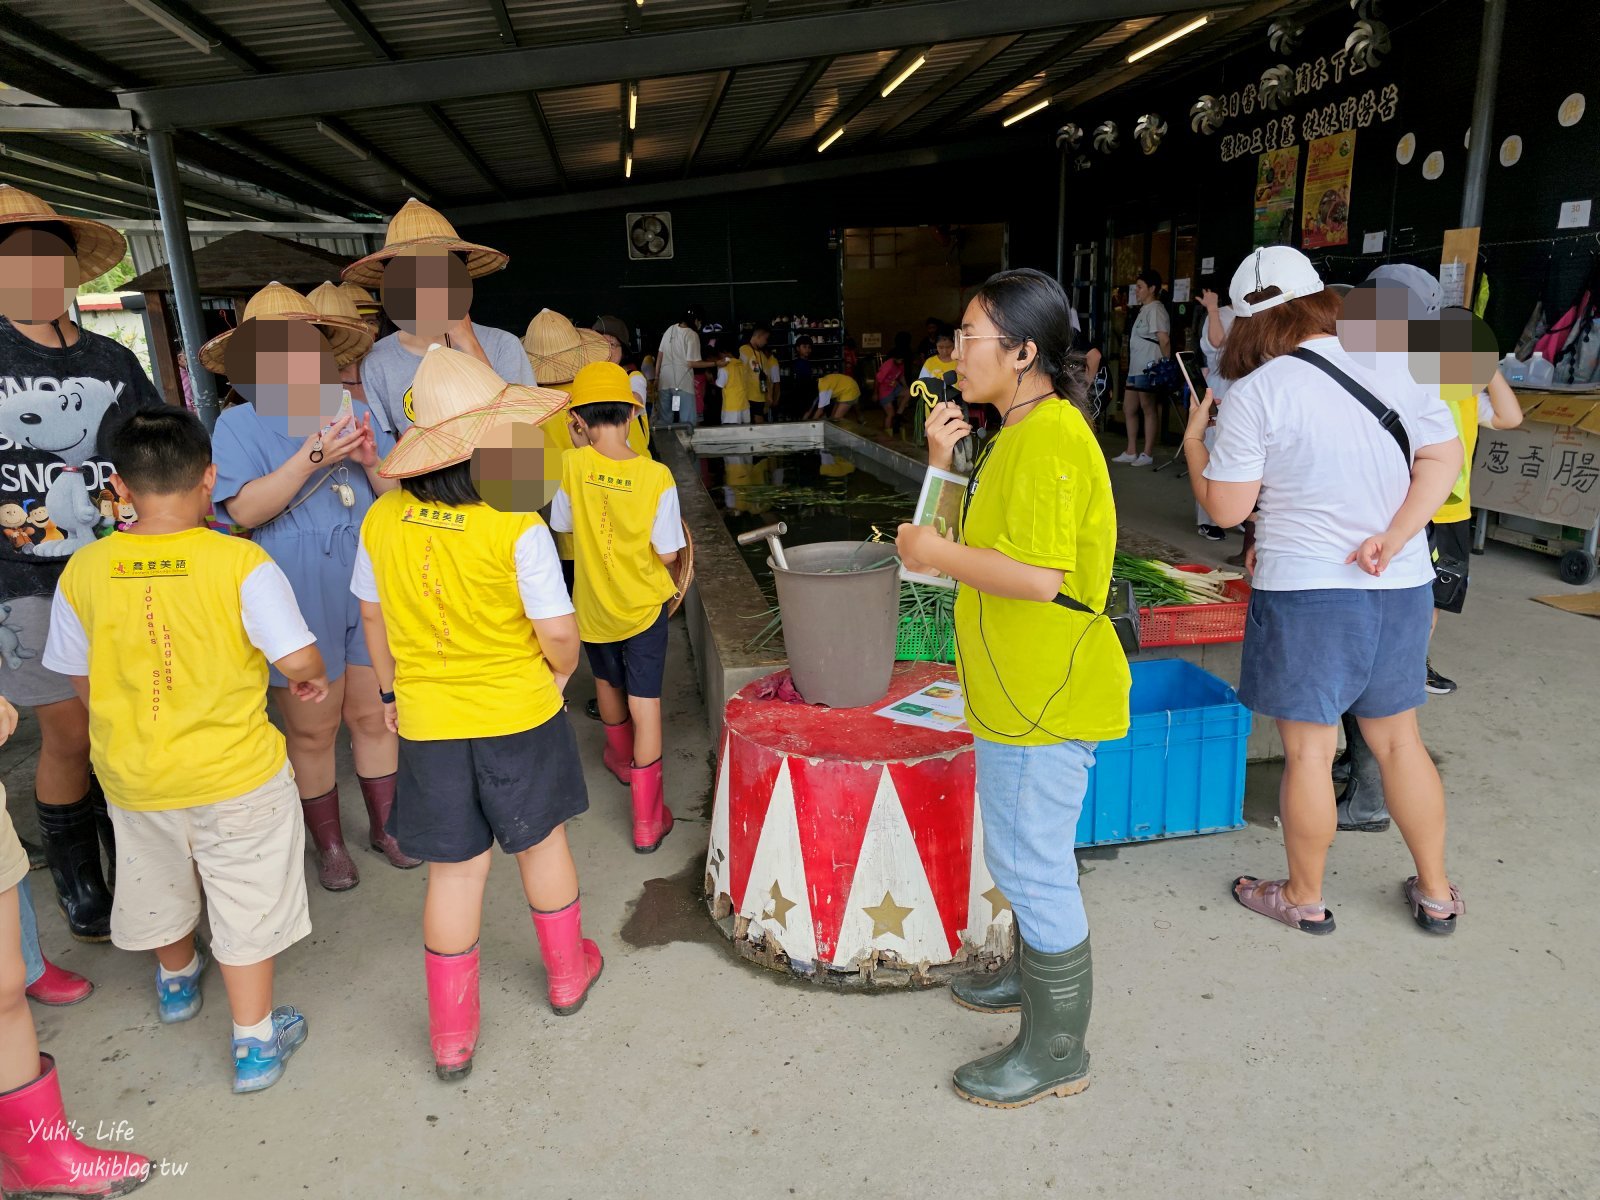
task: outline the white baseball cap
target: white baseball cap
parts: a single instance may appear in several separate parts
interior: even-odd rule
[[[1232,279],[1229,290],[1231,304],[1238,316],[1250,316],[1291,300],[1316,294],[1323,290],[1324,284],[1309,259],[1299,251],[1289,246],[1271,246],[1257,249],[1240,264]],[[1281,294],[1253,303],[1246,302],[1245,296],[1276,286]]]
[[[1408,288],[1422,305],[1425,317],[1437,316],[1442,304],[1442,288],[1438,279],[1424,268],[1404,263],[1391,263],[1378,266],[1368,276],[1368,282],[1383,281],[1401,284]]]

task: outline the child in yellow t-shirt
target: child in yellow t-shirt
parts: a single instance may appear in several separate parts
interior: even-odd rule
[[[512,484],[541,479],[542,459],[535,449],[510,449],[510,465],[473,452],[505,423],[544,421],[560,411],[567,397],[550,389],[506,384],[486,363],[457,350],[433,345],[423,357],[412,387],[415,421],[378,470],[402,486],[378,498],[363,521],[350,590],[357,596],[388,725],[399,734],[398,788],[388,830],[407,853],[430,863],[423,919],[430,1036],[439,1078],[457,1080],[470,1072],[479,1029],[479,933],[493,844],[515,856],[546,968],[549,999],[556,1014],[576,1012],[603,966],[600,951],[582,935],[576,871],[564,824],[588,808],[581,761],[560,694],[578,659],[579,633],[549,530],[535,512],[499,511],[483,497],[518,503]]]
[[[747,390],[754,421],[760,423],[777,418],[779,411],[779,390],[781,382],[781,372],[776,358],[767,348],[770,337],[770,327],[760,323],[754,327],[747,343],[740,347],[739,358],[749,373]]]
[[[605,766],[631,788],[634,849],[642,854],[654,851],[671,830],[673,819],[663,800],[661,691],[667,645],[667,605],[677,592],[670,569],[685,545],[674,480],[668,467],[634,453],[625,440],[637,401],[620,366],[599,362],[581,369],[570,388],[574,450],[565,457],[562,485],[551,506],[551,528],[573,534],[576,548],[576,604],[578,624],[595,678],[600,711],[606,730]]]
[[[304,875],[304,825],[284,738],[265,716],[269,661],[284,675],[295,698],[320,704],[330,690],[321,658],[286,576],[259,545],[206,528],[216,474],[208,436],[196,417],[180,408],[136,413],[112,436],[113,486],[140,516],[132,527],[80,548],[69,561],[55,596],[43,664],[69,678],[90,712],[91,758],[108,800],[120,866],[111,923],[111,939],[122,949],[155,951],[158,1015],[163,1024],[191,1020],[202,1008],[201,977],[210,957],[219,963],[233,1020],[234,1092],[270,1088],[306,1035],[306,1019],[292,1006],[273,1006],[273,960],[311,931]],[[195,944],[203,896],[212,934],[209,953]]]
[[[817,382],[817,400],[804,419],[809,420],[821,419],[842,420],[860,397],[860,385],[848,374],[832,373],[822,376]]]
[[[721,391],[721,424],[750,424],[752,419],[751,407],[753,399],[759,399],[759,395],[752,396],[757,390],[756,378],[751,368],[742,356],[723,352],[719,357],[715,384]]]

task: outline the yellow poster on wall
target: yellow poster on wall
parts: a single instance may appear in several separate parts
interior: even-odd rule
[[[1265,152],[1258,156],[1258,170],[1254,201],[1253,246],[1291,245],[1293,241],[1293,219],[1298,180],[1299,149],[1297,145]]]
[[[1353,129],[1313,140],[1308,144],[1302,216],[1302,248],[1309,249],[1348,244],[1350,191],[1356,133]]]

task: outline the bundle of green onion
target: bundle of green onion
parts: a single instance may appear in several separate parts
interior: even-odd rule
[[[1205,572],[1184,571],[1159,560],[1134,556],[1119,551],[1114,555],[1113,574],[1132,583],[1137,603],[1142,607],[1227,603],[1234,598],[1227,594],[1226,584],[1244,578],[1240,573],[1218,569]]]

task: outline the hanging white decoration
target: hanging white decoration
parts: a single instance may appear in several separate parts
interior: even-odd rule
[[[1586,100],[1584,94],[1575,92],[1571,94],[1563,101],[1558,110],[1558,122],[1563,127],[1569,128],[1575,126],[1583,118],[1586,108]]]
[[[1269,28],[1269,46],[1276,53],[1287,55],[1294,50],[1305,33],[1305,26],[1296,22],[1279,20],[1272,23]]]
[[[1399,139],[1396,149],[1396,160],[1401,165],[1407,165],[1412,161],[1416,148],[1416,136],[1412,133],[1408,132]]]
[[[1056,133],[1055,143],[1058,149],[1077,149],[1081,142],[1085,131],[1076,123],[1068,122],[1060,127]]]
[[[1360,20],[1345,42],[1345,51],[1351,60],[1361,62],[1367,69],[1379,66],[1381,54],[1387,54],[1391,48],[1389,28],[1381,22],[1373,20]]]
[[[1120,140],[1120,132],[1116,123],[1110,119],[1099,124],[1094,131],[1093,144],[1095,149],[1105,154],[1109,154],[1118,148]]]
[[[1160,145],[1168,127],[1158,114],[1149,113],[1138,117],[1135,129],[1135,136],[1143,152],[1147,155],[1153,154]]]
[[[1424,180],[1435,181],[1441,177],[1444,171],[1444,157],[1441,151],[1436,150],[1430,153],[1423,162],[1422,173]]]
[[[1523,141],[1519,135],[1510,135],[1502,143],[1499,153],[1499,161],[1503,167],[1512,167],[1521,159],[1523,148]]]
[[[1265,70],[1261,77],[1257,93],[1259,100],[1267,109],[1276,111],[1281,107],[1286,106],[1296,93],[1296,80],[1294,70],[1285,63]]]
[[[1208,94],[1201,96],[1191,107],[1189,111],[1192,131],[1208,135],[1213,134],[1222,126],[1225,116],[1220,103],[1216,97]]]
[[[1350,7],[1358,17],[1365,18],[1378,15],[1380,8],[1380,0],[1350,0]]]

